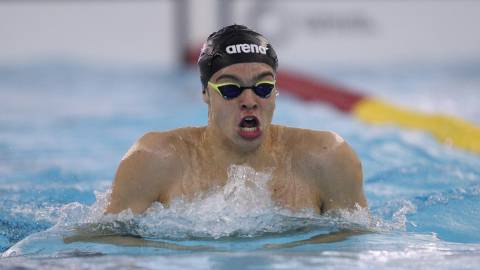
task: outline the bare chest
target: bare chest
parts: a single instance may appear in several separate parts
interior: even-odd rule
[[[245,181],[257,188],[263,188],[267,190],[271,200],[287,208],[294,210],[298,210],[306,208],[313,209],[317,212],[320,212],[321,206],[320,204],[319,193],[315,187],[311,186],[310,182],[305,179],[298,173],[287,166],[283,167],[277,167],[256,171],[251,168],[242,168],[240,164],[240,171],[235,172],[230,168],[217,168],[213,165],[209,165],[209,169],[193,164],[189,169],[184,172],[182,177],[176,180],[166,197],[171,200],[177,197],[192,198],[199,194],[203,194],[219,188],[223,188],[233,181]]]
[[[278,169],[274,174],[269,184],[269,188],[271,191],[271,199],[284,206],[293,210],[298,210],[306,208],[314,209],[316,212],[320,212],[321,206],[319,193],[317,187],[314,187],[309,180],[304,178],[301,174],[294,171],[290,171],[283,169]]]

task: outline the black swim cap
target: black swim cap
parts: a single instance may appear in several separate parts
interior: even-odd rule
[[[276,71],[278,64],[277,56],[273,48],[266,38],[245,26],[235,24],[223,28],[218,31],[211,34],[203,46],[198,60],[203,88],[204,90],[207,86],[208,81],[215,72],[227,66],[238,63],[257,62],[265,63],[272,67],[273,70]]]

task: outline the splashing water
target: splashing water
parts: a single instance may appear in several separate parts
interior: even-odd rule
[[[97,201],[93,206],[89,207],[76,203],[70,204],[62,210],[63,214],[56,226],[60,227],[96,223],[101,225],[101,230],[112,230],[119,233],[127,233],[150,238],[175,239],[237,237],[252,237],[275,233],[283,233],[298,230],[312,229],[320,227],[330,227],[342,224],[341,218],[336,218],[321,216],[315,213],[314,209],[305,209],[294,212],[277,204],[271,200],[271,194],[267,184],[271,177],[271,171],[259,172],[250,167],[241,165],[231,165],[228,171],[228,179],[224,187],[218,186],[206,193],[196,195],[194,199],[178,198],[174,199],[167,208],[157,201],[141,215],[135,215],[129,209],[117,214],[102,215],[109,196],[109,191],[103,194],[97,193]],[[369,220],[365,218],[368,212],[360,210],[355,214],[344,210],[341,215],[344,219],[366,225]]]
[[[371,225],[371,220],[366,209],[359,209],[355,211],[341,211],[339,216],[328,215],[320,216],[312,209],[304,209],[295,212],[272,201],[270,191],[267,184],[271,177],[271,171],[259,172],[248,166],[232,165],[228,171],[228,179],[225,186],[215,188],[204,194],[199,194],[192,200],[181,198],[174,199],[168,208],[157,202],[141,215],[135,215],[129,210],[123,212],[118,215],[109,215],[101,217],[99,221],[104,224],[109,224],[116,221],[122,221],[134,225],[129,232],[144,237],[168,239],[210,238],[217,239],[223,237],[253,237],[276,233],[286,233],[300,230],[347,228],[357,226],[367,227]]]
[[[367,209],[359,208],[355,211],[341,211],[333,215],[319,215],[312,209],[305,209],[295,212],[272,201],[270,191],[267,184],[271,177],[271,171],[259,172],[250,167],[241,165],[231,165],[228,171],[228,179],[224,187],[218,186],[203,194],[198,194],[192,199],[180,198],[174,199],[168,208],[157,201],[142,214],[133,214],[130,209],[125,210],[118,214],[103,214],[110,195],[110,190],[103,193],[96,192],[96,202],[91,206],[84,205],[77,202],[68,204],[61,209],[61,214],[56,225],[47,231],[62,236],[67,236],[75,233],[79,227],[96,235],[102,234],[109,235],[115,234],[124,235],[130,235],[157,240],[183,241],[199,239],[210,240],[228,237],[247,238],[263,237],[270,235],[284,235],[309,232],[318,234],[319,230],[324,233],[345,229],[377,230],[388,228],[383,221],[371,217]],[[21,254],[32,237],[28,237],[7,251],[4,255]]]

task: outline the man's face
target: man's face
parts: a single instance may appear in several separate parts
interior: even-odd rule
[[[264,139],[270,127],[275,107],[276,89],[273,90],[271,95],[267,98],[263,98],[255,94],[251,88],[246,89],[237,97],[226,101],[212,86],[208,86],[207,91],[204,95],[204,99],[209,105],[209,128],[213,128],[218,136],[223,136],[218,140],[239,147],[245,151],[250,151],[257,148]],[[261,81],[275,81],[275,75],[272,69],[269,65],[262,63],[240,63],[228,66],[218,71],[210,78],[210,82],[217,84],[226,83],[235,83],[241,86],[252,86]]]

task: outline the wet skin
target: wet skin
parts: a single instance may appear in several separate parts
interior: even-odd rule
[[[112,186],[112,194],[106,212],[117,213],[129,208],[136,213],[140,213],[147,209],[153,202],[158,201],[166,205],[176,197],[192,198],[195,194],[207,191],[214,187],[226,185],[228,167],[234,164],[250,166],[257,171],[272,171],[272,177],[268,185],[273,200],[286,207],[296,210],[304,208],[313,208],[319,213],[337,209],[352,209],[357,205],[365,208],[367,204],[363,191],[361,163],[349,145],[339,136],[332,132],[293,128],[271,124],[272,118],[275,108],[276,93],[267,98],[261,98],[250,89],[246,89],[237,98],[226,100],[214,90],[208,87],[203,94],[203,100],[208,106],[208,126],[195,128],[190,127],[164,132],[151,132],[146,134],[135,143],[121,161]],[[225,67],[214,74],[210,80],[215,83],[235,82],[243,86],[250,86],[262,80],[274,80],[275,75],[270,66],[262,63],[242,63]],[[247,119],[255,118],[254,128],[245,125]]]

